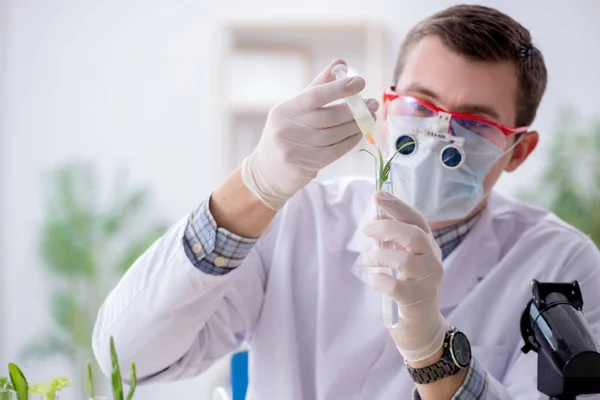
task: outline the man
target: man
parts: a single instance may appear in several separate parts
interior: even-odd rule
[[[383,118],[391,150],[402,148],[390,167],[395,197],[379,191],[373,200],[374,185],[370,180],[345,179],[323,183],[311,182],[320,170],[351,150],[362,137],[345,104],[328,104],[363,90],[364,80],[355,77],[335,82],[330,74],[334,61],[302,94],[271,109],[260,143],[239,169],[194,211],[179,222],[139,258],[101,307],[92,342],[98,361],[106,373],[111,367],[107,352],[109,337],[114,336],[123,363],[136,360],[141,381],[175,380],[195,376],[245,341],[250,345],[249,399],[405,399],[413,396],[425,399],[536,399],[536,356],[522,354],[518,319],[531,295],[529,281],[580,281],[584,297],[584,313],[595,330],[600,326],[600,256],[590,239],[552,215],[490,192],[503,171],[515,171],[536,147],[539,134],[525,128],[532,123],[546,86],[546,70],[541,53],[532,45],[529,32],[511,18],[495,10],[477,6],[455,6],[430,17],[411,30],[401,48],[392,89],[385,92]],[[381,293],[394,298],[401,318],[390,330],[383,327]],[[398,275],[368,274],[367,286],[350,272],[365,265],[396,269]],[[386,213],[382,219],[375,218],[375,203]],[[375,112],[379,104],[369,100],[370,111]],[[438,370],[434,378],[427,374],[428,369]]]

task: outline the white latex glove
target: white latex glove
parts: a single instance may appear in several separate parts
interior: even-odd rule
[[[277,105],[270,110],[262,136],[256,148],[242,163],[242,178],[246,186],[266,205],[275,210],[280,209],[291,196],[317,176],[318,172],[344,155],[357,145],[361,139],[361,133],[346,104],[326,105],[332,102],[359,93],[366,85],[361,77],[351,77],[336,81],[330,72],[334,65],[345,63],[338,59],[329,65],[303,92],[291,99]],[[370,99],[366,102],[371,112],[375,112],[379,106],[375,99]]]
[[[364,233],[371,238],[395,243],[395,248],[389,249],[382,248],[363,254],[365,265],[393,268],[397,271],[397,279],[385,274],[377,273],[370,275],[368,281],[377,290],[393,298],[398,304],[400,317],[398,325],[389,331],[398,349],[406,361],[421,361],[431,356],[442,348],[447,326],[438,308],[438,291],[442,280],[443,272],[441,261],[441,250],[435,241],[428,225],[422,215],[397,198],[384,192],[378,192],[375,197],[376,203],[385,213],[382,219],[372,221],[365,226]]]

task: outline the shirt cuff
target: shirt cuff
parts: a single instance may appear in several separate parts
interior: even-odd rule
[[[216,275],[224,275],[230,272],[240,265],[256,243],[257,239],[246,238],[232,233],[223,228],[218,227],[210,211],[210,197],[190,214],[183,239],[183,245],[187,256],[194,266],[207,274]]]
[[[452,400],[473,400],[486,398],[487,390],[488,386],[487,381],[487,373],[475,358],[472,359],[466,378],[461,386],[452,398]],[[416,387],[413,392],[413,400],[421,400]]]

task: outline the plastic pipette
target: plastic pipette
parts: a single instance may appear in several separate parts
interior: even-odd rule
[[[375,146],[373,135],[376,125],[375,121],[363,99],[360,94],[355,94],[355,95],[345,98],[347,104],[360,130],[369,143]],[[332,72],[337,81],[343,79],[347,76],[347,67],[341,63],[332,68]]]

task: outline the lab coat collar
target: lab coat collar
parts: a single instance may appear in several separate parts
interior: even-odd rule
[[[466,236],[457,248],[443,261],[444,277],[439,294],[439,303],[441,311],[448,313],[462,301],[499,261],[500,245],[493,228],[494,193],[488,199],[488,203],[481,213],[480,219]]]
[[[481,280],[482,280],[498,261],[501,248],[492,226],[493,212],[496,194],[492,192],[488,199],[488,203],[482,212],[479,220],[466,236],[463,241],[443,262],[444,278],[440,289],[439,298],[440,310],[450,311],[460,303],[477,284]],[[354,252],[363,253],[375,248],[375,242],[363,234],[364,226],[376,216],[376,206],[372,201],[367,210],[359,221],[357,228],[347,244],[347,249]]]

